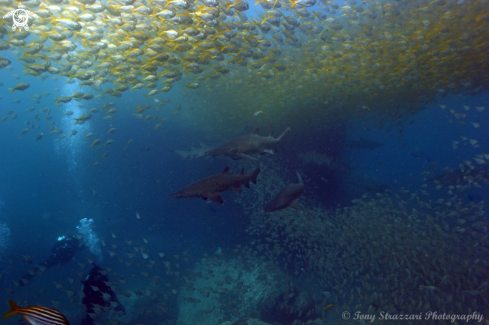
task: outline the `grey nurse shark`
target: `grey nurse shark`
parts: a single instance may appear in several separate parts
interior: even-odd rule
[[[174,193],[169,195],[169,197],[176,198],[190,198],[199,197],[205,200],[209,199],[222,205],[223,201],[220,193],[231,189],[241,193],[241,184],[248,188],[250,181],[256,184],[256,179],[260,171],[260,167],[258,166],[248,175],[244,175],[244,168],[242,169],[240,174],[232,175],[229,172],[229,167],[226,167],[222,173],[203,179],[184,188]]]
[[[301,207],[293,202],[300,197],[304,191],[305,187],[302,178],[298,172],[297,173],[299,183],[292,183],[283,188],[265,207],[264,210],[266,212],[271,212],[279,210],[286,208],[290,206],[301,210]]]
[[[254,154],[264,154],[266,153],[273,154],[275,148],[292,129],[288,128],[278,137],[276,139],[272,136],[260,136],[258,127],[251,134],[241,137],[239,137],[215,149],[209,150],[204,154],[208,156],[227,156],[236,160],[244,157],[256,160],[258,160],[250,155]]]

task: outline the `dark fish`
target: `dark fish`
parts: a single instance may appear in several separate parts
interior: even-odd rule
[[[172,198],[187,198],[200,197],[205,200],[210,199],[215,202],[222,204],[223,202],[220,192],[223,192],[232,189],[240,193],[241,191],[241,184],[248,188],[250,181],[256,184],[256,179],[260,171],[259,165],[258,167],[248,175],[244,175],[244,167],[240,174],[232,175],[229,174],[229,167],[225,168],[222,173],[201,180],[182,189],[175,193],[168,195]]]
[[[21,314],[28,323],[32,325],[70,325],[66,317],[56,310],[47,307],[39,306],[33,306],[25,308],[21,308],[13,301],[9,300],[9,304],[11,309],[12,310],[4,314],[2,318],[7,318],[19,314]]]
[[[236,159],[240,159],[243,157],[251,158],[257,160],[249,155],[258,153],[263,154],[268,153],[273,154],[273,148],[292,130],[288,128],[277,138],[270,136],[264,137],[258,135],[260,129],[256,128],[251,134],[237,138],[215,149],[206,152],[205,154],[211,156],[227,156]]]
[[[429,166],[428,165],[428,170],[431,171],[433,171],[436,166],[438,163],[439,162],[431,162]]]
[[[292,183],[288,185],[279,192],[264,208],[265,212],[271,212],[283,209],[289,207],[295,200],[301,196],[305,188],[303,181],[299,173],[297,171],[298,180],[299,178],[299,183]]]
[[[82,282],[83,286],[82,290],[84,294],[83,303],[86,307],[87,314],[85,316],[82,320],[81,325],[93,325],[94,321],[89,314],[95,314],[94,305],[99,305],[104,307],[108,307],[124,315],[126,312],[124,307],[118,300],[116,295],[107,283],[109,283],[109,279],[107,275],[102,273],[102,269],[93,263],[94,266]],[[110,299],[106,300],[104,294],[110,295]],[[114,308],[112,303],[118,303]]]

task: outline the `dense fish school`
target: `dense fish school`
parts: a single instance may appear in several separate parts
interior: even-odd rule
[[[263,11],[252,20],[247,17],[248,4],[240,1],[219,0],[189,1],[185,0],[147,1],[122,0],[105,3],[92,0],[55,0],[47,2],[33,0],[22,3],[39,17],[31,19],[31,30],[6,33],[12,24],[12,17],[3,19],[0,31],[0,50],[15,49],[25,66],[24,73],[43,79],[51,74],[58,75],[68,82],[76,82],[99,92],[99,96],[122,96],[125,91],[146,88],[149,96],[171,91],[173,84],[179,80],[190,90],[196,91],[216,107],[205,114],[214,121],[226,119],[221,112],[232,106],[238,118],[249,119],[253,112],[261,110],[276,120],[303,115],[304,110],[292,109],[300,103],[307,103],[307,109],[325,111],[324,116],[353,113],[364,106],[396,118],[407,112],[417,111],[439,94],[454,93],[477,94],[487,86],[489,15],[484,1],[449,0],[384,2],[380,1],[347,1],[341,6],[333,1],[258,1]],[[16,8],[16,1],[2,0],[0,16]],[[60,105],[73,97],[67,96],[56,100]],[[144,113],[150,107],[137,110],[136,115]]]

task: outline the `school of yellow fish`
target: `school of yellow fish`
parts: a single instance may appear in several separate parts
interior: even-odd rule
[[[180,78],[189,91],[196,91],[211,109],[205,112],[211,121],[250,119],[253,113],[261,111],[275,122],[317,112],[323,117],[361,112],[362,105],[394,117],[420,109],[437,95],[452,93],[475,94],[487,87],[489,15],[485,1],[443,0],[396,1],[392,2],[347,0],[341,7],[333,1],[297,0],[258,0],[260,14],[251,19],[245,15],[250,6],[245,2],[226,0],[151,0],[146,1],[124,0],[101,2],[94,0],[30,0],[22,3],[39,17],[30,19],[30,31],[11,32],[12,17],[0,21],[0,50],[16,49],[25,66],[24,74],[45,78],[52,74],[62,76],[65,81],[78,83],[106,95],[119,97],[128,90],[149,89],[147,96],[169,91]],[[0,10],[1,17],[18,6],[13,0],[2,0]],[[233,107],[233,117],[223,113]],[[5,67],[10,62],[1,62],[0,67]],[[61,103],[71,97],[56,100]]]

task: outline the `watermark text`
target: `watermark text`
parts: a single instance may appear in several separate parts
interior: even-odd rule
[[[351,313],[348,311],[344,311],[342,314],[342,318],[346,320],[350,319],[354,320],[375,322],[373,321],[378,320],[390,320],[394,321],[407,320],[450,320],[451,322],[458,321],[463,321],[467,322],[474,321],[481,322],[485,318],[481,313],[475,312],[468,314],[461,314],[439,313],[435,311],[430,311],[417,313],[407,314],[400,313],[398,314],[381,311],[378,313],[372,314],[368,314],[358,311]]]

